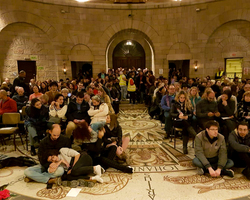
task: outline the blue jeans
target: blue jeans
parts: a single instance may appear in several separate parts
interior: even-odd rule
[[[207,158],[207,159],[210,163],[211,167],[215,170],[217,169],[218,165],[218,157],[213,157],[215,158]],[[192,162],[193,162],[194,165],[200,168],[203,168],[204,172],[206,170],[205,166],[202,163],[197,157],[195,157]],[[233,167],[234,166],[234,162],[230,159],[228,159],[226,164],[223,169],[229,169]]]
[[[29,167],[26,169],[24,171],[25,176],[26,176],[31,179],[37,182],[46,183],[47,183],[50,178],[55,178],[63,175],[64,173],[64,168],[61,166],[60,165],[54,173],[50,173],[46,171],[45,170],[43,166],[39,165],[34,165],[36,166]]]
[[[121,99],[124,100],[126,99],[127,93],[127,86],[120,86],[121,88]]]

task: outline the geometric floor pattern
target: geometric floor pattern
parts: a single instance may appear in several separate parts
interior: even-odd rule
[[[235,177],[231,178],[227,177],[213,178],[208,175],[196,175],[196,169],[192,164],[192,159],[194,156],[194,151],[191,139],[188,144],[189,155],[182,154],[182,141],[177,138],[176,148],[173,148],[173,143],[168,140],[163,140],[164,134],[163,125],[158,121],[150,118],[145,107],[128,105],[126,108],[122,107],[119,116],[119,122],[122,127],[123,135],[130,136],[131,141],[126,151],[128,158],[128,162],[134,169],[134,174],[126,174],[113,169],[109,169],[103,175],[104,184],[97,184],[92,188],[81,188],[81,191],[76,198],[65,197],[71,188],[54,185],[52,189],[46,189],[46,184],[31,182],[26,184],[23,180],[23,170],[27,167],[9,167],[0,170],[0,185],[9,184],[6,188],[16,195],[10,199],[31,199],[73,199],[100,200],[104,199],[115,200],[120,199],[153,200],[200,199],[198,200],[209,199],[235,199],[242,200],[249,199],[250,193],[250,182],[240,173],[242,169],[235,169]],[[10,141],[7,141],[7,145],[0,146],[0,154],[10,156],[19,156],[24,154],[29,155],[20,142],[16,141],[21,152],[15,151]]]

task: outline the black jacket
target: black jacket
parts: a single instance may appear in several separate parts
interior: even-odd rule
[[[74,121],[72,120],[77,119],[81,120],[83,119],[88,123],[90,123],[90,117],[87,112],[90,108],[88,103],[87,102],[83,100],[82,104],[81,105],[81,110],[79,111],[78,112],[76,100],[73,100],[69,103],[68,108],[66,114],[67,120],[70,121]]]
[[[184,107],[182,107],[180,103],[176,101],[174,101],[171,105],[170,114],[173,118],[178,119],[179,119],[179,115],[180,113],[178,112],[182,112],[185,116],[188,116],[188,120],[191,120],[192,116],[192,110],[191,110],[186,109],[185,111]]]
[[[51,139],[49,134],[48,136],[43,139],[40,143],[40,144],[38,152],[38,157],[41,165],[47,170],[50,164],[47,160],[47,153],[46,153],[48,150],[55,149],[59,151],[61,148],[66,147],[71,148],[71,142],[69,138],[62,135],[60,135],[60,136],[57,140],[53,141]]]
[[[117,146],[122,146],[122,129],[120,125],[118,124],[119,125],[112,130],[111,131],[107,125],[104,126],[106,132],[105,133],[103,138],[104,146],[108,145],[109,144],[113,142],[110,140],[112,136],[113,137],[117,138]]]
[[[221,98],[218,102],[218,111],[219,111],[221,115],[219,116],[224,117],[229,117],[234,115],[235,107],[235,102],[233,100],[229,99],[227,102],[227,106],[225,106],[222,104],[222,100]]]
[[[22,109],[23,106],[27,106],[26,105],[28,101],[28,97],[24,95],[23,96],[19,96],[18,94],[16,95],[15,95],[11,98],[16,101],[17,105],[17,109],[18,111]]]

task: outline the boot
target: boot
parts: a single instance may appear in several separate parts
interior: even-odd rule
[[[183,134],[183,154],[188,154],[187,146],[189,137],[188,136],[184,136]]]
[[[189,126],[187,129],[188,133],[193,137],[195,137],[197,133],[196,132],[192,126]]]
[[[34,145],[32,145],[36,148],[38,148],[40,145],[38,136],[36,136],[32,139],[34,139]]]

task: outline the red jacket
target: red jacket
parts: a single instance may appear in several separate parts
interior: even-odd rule
[[[16,101],[12,99],[9,97],[8,97],[6,101],[3,103],[3,101],[0,102],[0,115],[3,115],[5,113],[17,112],[17,105]]]

